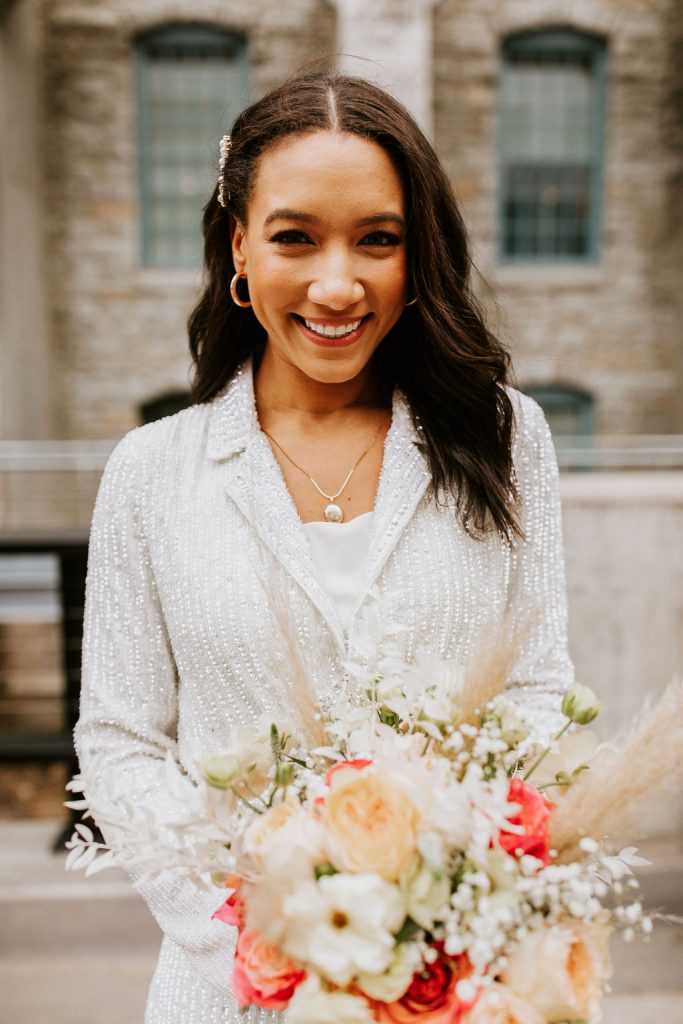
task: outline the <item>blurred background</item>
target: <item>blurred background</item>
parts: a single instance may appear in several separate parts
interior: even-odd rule
[[[81,627],[89,523],[100,474],[115,441],[135,425],[176,411],[188,403],[189,367],[185,322],[201,283],[200,212],[216,181],[219,140],[241,108],[309,61],[373,78],[407,104],[435,144],[456,190],[472,238],[477,290],[492,326],[511,348],[519,387],[540,401],[552,426],[560,463],[570,607],[570,641],[579,679],[594,687],[608,707],[598,726],[605,737],[620,726],[683,665],[683,0],[216,0],[0,0],[0,882],[0,985],[7,1020],[24,1024],[132,1024],[139,1021],[160,938],[145,908],[120,874],[89,879],[63,874],[64,788],[74,766],[70,734],[78,709]],[[683,1023],[683,932],[661,926],[649,946],[614,944],[617,969],[606,1017],[610,1021]],[[673,790],[635,822],[636,842],[655,862],[642,879],[650,903],[683,914],[683,793]]]

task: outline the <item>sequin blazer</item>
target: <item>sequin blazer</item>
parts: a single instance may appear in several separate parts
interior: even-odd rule
[[[83,647],[81,715],[74,735],[82,772],[91,795],[102,785],[141,798],[152,796],[161,813],[165,805],[163,759],[170,750],[193,778],[200,760],[225,748],[232,724],[253,725],[264,711],[275,717],[286,714],[287,697],[264,579],[264,550],[277,568],[304,655],[321,694],[340,678],[342,661],[357,651],[362,606],[369,597],[360,597],[346,635],[316,572],[305,531],[256,414],[251,363],[247,362],[213,400],[132,430],[118,444],[106,464],[94,510],[87,575]],[[526,540],[511,549],[496,533],[475,541],[459,525],[451,503],[437,507],[428,490],[429,472],[405,398],[396,391],[371,529],[364,585],[398,595],[406,658],[423,645],[439,656],[465,658],[498,626],[509,607],[525,638],[509,677],[509,688],[542,728],[555,727],[559,694],[573,679],[567,648],[566,602],[557,465],[550,432],[541,409],[533,400],[510,388],[517,422],[513,453]],[[133,872],[133,880],[165,934],[147,1005],[146,1024],[218,1024],[277,1021],[276,1012],[254,1009],[241,1016],[229,988],[234,931],[210,916],[223,897],[169,874],[144,882]]]

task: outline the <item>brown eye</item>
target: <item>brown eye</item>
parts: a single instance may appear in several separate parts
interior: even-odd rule
[[[362,243],[366,245],[381,247],[389,247],[399,245],[402,241],[402,237],[394,233],[385,231],[377,231],[371,233],[363,238]]]
[[[303,232],[296,230],[286,230],[277,233],[269,240],[272,242],[287,245],[297,245],[310,243],[310,239]]]

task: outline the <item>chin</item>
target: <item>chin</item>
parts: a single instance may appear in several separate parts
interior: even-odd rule
[[[359,376],[368,366],[371,356],[364,360],[357,357],[338,358],[326,359],[322,358],[306,360],[298,364],[298,368],[309,378],[319,383],[326,384],[341,384],[349,382]]]

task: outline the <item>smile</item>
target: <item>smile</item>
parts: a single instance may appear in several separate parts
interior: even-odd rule
[[[303,317],[297,314],[293,314],[293,318],[301,330],[309,339],[322,346],[333,347],[350,345],[362,335],[373,314],[369,313],[362,317],[340,323],[329,322],[317,322]]]
[[[317,324],[304,318],[304,322],[308,329],[322,336],[334,338],[342,337],[358,329],[361,323],[361,318],[344,325],[334,326]]]

